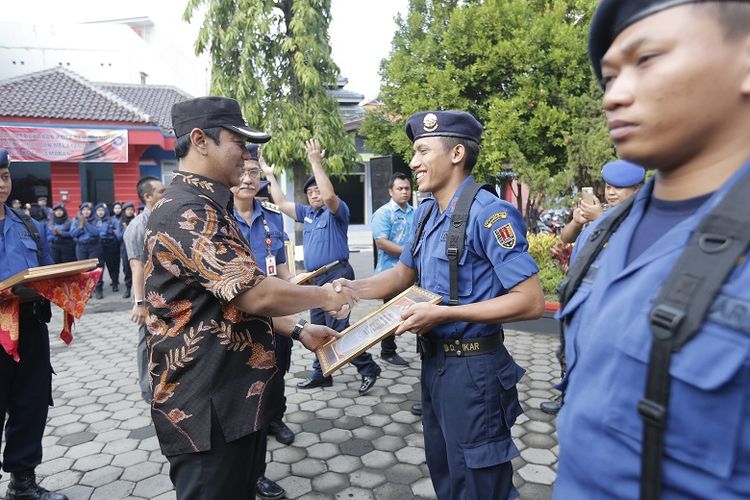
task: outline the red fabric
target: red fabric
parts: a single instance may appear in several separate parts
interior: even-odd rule
[[[74,275],[35,281],[25,285],[34,290],[41,296],[64,310],[63,327],[59,337],[67,344],[73,341],[72,328],[75,318],[82,317],[86,305],[103,271],[102,267],[94,270]],[[18,320],[20,299],[8,289],[0,291],[0,298],[4,299],[0,304],[0,346],[16,361],[21,360],[18,351],[19,322]]]

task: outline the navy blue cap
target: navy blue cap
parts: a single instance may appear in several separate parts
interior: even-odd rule
[[[81,210],[86,207],[90,209],[93,209],[93,204],[90,202],[84,202],[79,206],[79,210]]]
[[[602,0],[594,13],[590,27],[589,40],[589,57],[597,78],[601,80],[602,76],[601,67],[601,60],[617,36],[629,26],[649,16],[670,8],[691,3],[697,3],[703,0]]]
[[[601,175],[605,182],[610,185],[621,188],[634,186],[643,182],[645,174],[645,169],[639,165],[623,160],[618,160],[607,163],[603,168]]]
[[[52,208],[53,208],[53,210],[61,209],[65,210],[65,206],[61,203],[57,203],[59,204],[55,204]]]
[[[4,149],[0,149],[0,168],[8,168],[10,161],[9,155],[8,151]]]
[[[313,185],[318,185],[314,176],[310,176],[305,182],[303,186],[303,192],[306,192],[309,187]]]
[[[264,143],[270,140],[271,136],[263,132],[248,127],[244,119],[238,102],[234,99],[216,96],[206,96],[175,103],[171,110],[173,128],[176,138],[191,132],[194,128],[203,129],[218,127],[222,127],[235,132],[245,137],[248,142]]]
[[[474,116],[467,112],[459,111],[426,111],[413,114],[407,121],[405,127],[405,133],[413,143],[418,138],[435,136],[448,137],[453,137],[470,140],[480,144],[483,126]]]
[[[248,152],[249,152],[251,156],[250,160],[255,160],[257,161],[259,157],[258,154],[259,150],[259,146],[253,143],[249,143],[245,145]]]

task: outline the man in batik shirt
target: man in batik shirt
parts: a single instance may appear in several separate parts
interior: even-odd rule
[[[245,142],[266,142],[271,137],[247,127],[236,100],[219,97],[205,97],[177,103],[172,110],[179,170],[149,218],[146,234],[145,290],[148,313],[149,372],[153,391],[152,416],[161,448],[170,463],[170,475],[179,499],[231,499],[254,498],[256,475],[265,458],[261,456],[262,432],[281,405],[280,385],[271,381],[284,376],[275,365],[274,332],[293,337],[312,350],[337,333],[324,326],[313,325],[286,315],[317,307],[344,315],[353,304],[352,296],[336,293],[331,285],[319,287],[297,286],[277,278],[266,277],[234,220],[230,187],[239,184],[247,153]]]

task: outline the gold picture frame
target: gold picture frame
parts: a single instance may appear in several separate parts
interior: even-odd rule
[[[298,274],[292,277],[290,282],[297,285],[304,285],[312,283],[315,277],[328,272],[337,266],[342,262],[338,260],[320,267],[313,271]]]
[[[377,343],[387,336],[393,333],[402,322],[401,313],[410,306],[416,303],[426,302],[436,304],[442,301],[442,297],[415,285],[401,293],[375,311],[369,314],[342,332],[342,336],[337,339],[332,339],[315,351],[321,366],[324,376],[328,376]]]

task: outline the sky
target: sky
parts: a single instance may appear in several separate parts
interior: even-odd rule
[[[388,56],[395,27],[395,16],[400,13],[405,15],[408,10],[408,0],[332,0],[332,23],[329,31],[334,59],[341,71],[342,76],[350,80],[347,89],[364,94],[367,99],[376,98],[379,87],[379,66],[382,59]],[[2,0],[2,21],[16,21],[28,23],[71,23],[96,20],[149,16],[174,25],[175,37],[182,40],[186,51],[191,51],[197,27],[188,25],[180,19],[187,0],[129,0],[122,2],[95,0]]]

